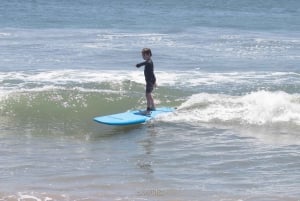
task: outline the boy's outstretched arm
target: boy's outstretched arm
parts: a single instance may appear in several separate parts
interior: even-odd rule
[[[138,68],[146,64],[146,62],[144,62],[136,64],[137,69]]]

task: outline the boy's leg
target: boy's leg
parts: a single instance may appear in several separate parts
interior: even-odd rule
[[[147,82],[146,85],[146,94],[147,106],[147,110],[149,110],[149,111],[154,109],[155,108],[154,101],[152,96],[152,92],[154,88],[154,84],[150,82]]]
[[[154,100],[151,93],[146,93],[147,105],[147,110],[150,110],[155,108]]]

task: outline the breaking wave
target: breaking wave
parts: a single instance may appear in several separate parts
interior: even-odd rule
[[[196,123],[198,122],[205,123],[226,123],[244,125],[263,125],[282,124],[300,126],[300,94],[291,94],[281,91],[269,92],[271,91],[259,91],[255,92],[252,92],[248,94],[239,96],[235,96],[220,94],[215,94],[201,93],[192,95],[185,102],[180,105],[176,114],[171,117],[168,116],[169,121]]]

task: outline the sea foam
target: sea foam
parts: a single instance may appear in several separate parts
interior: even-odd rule
[[[177,114],[170,118],[173,121],[183,121],[189,123],[195,123],[199,122],[206,123],[222,123],[239,124],[246,125],[244,124],[257,125],[265,125],[281,123],[288,123],[300,126],[300,94],[291,94],[281,91],[277,91],[273,92],[269,91],[257,91],[239,96],[235,96],[220,94],[213,94],[203,93],[195,94],[188,98],[178,109]]]

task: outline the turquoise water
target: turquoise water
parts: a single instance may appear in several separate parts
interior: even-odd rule
[[[296,1],[191,1],[106,1],[102,0],[80,1],[19,1],[13,0],[0,3],[0,154],[0,200],[194,200],[269,200],[299,201],[300,182],[299,154],[300,136],[300,67],[300,34],[299,19],[300,3]],[[158,106],[178,107],[176,112],[156,119],[146,124],[126,127],[111,127],[93,122],[93,117],[135,109],[145,109],[143,69],[135,69],[135,64],[142,61],[140,52],[145,46],[152,49],[158,87],[153,94]]]

